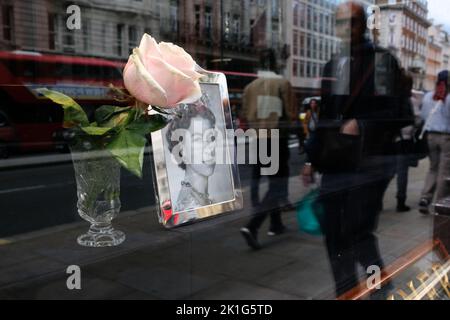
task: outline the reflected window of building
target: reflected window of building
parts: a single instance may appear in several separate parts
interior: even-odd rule
[[[57,14],[52,13],[48,13],[48,25],[49,43],[48,45],[50,50],[56,50],[57,48],[58,34],[58,18]]]
[[[178,32],[178,4],[176,0],[171,0],[170,9],[170,28],[172,32]]]
[[[135,26],[129,26],[128,29],[128,49],[130,53],[134,48],[138,46],[138,34],[137,27]]]
[[[2,21],[3,39],[6,41],[10,42],[14,42],[14,7],[11,5],[3,5],[2,8]]]
[[[124,24],[117,24],[116,27],[116,55],[120,57],[123,55],[123,40]]]
[[[207,6],[205,8],[205,37],[207,37],[207,39],[211,37],[212,27],[212,12],[211,7]]]
[[[196,38],[198,38],[200,37],[201,19],[201,10],[200,5],[195,5],[195,9],[194,13],[195,15],[194,19],[195,23],[194,27],[195,29],[195,34]]]
[[[89,54],[91,49],[91,43],[90,39],[91,35],[91,21],[88,19],[83,19],[82,26],[82,37],[84,54]]]

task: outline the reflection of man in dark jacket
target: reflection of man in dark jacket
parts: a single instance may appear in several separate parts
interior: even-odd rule
[[[365,270],[374,265],[383,268],[383,262],[378,249],[377,239],[374,234],[381,205],[383,187],[390,176],[384,173],[393,171],[386,169],[392,165],[390,151],[396,133],[404,124],[399,118],[401,114],[401,97],[399,85],[400,69],[396,59],[385,50],[376,47],[364,37],[366,22],[364,8],[357,3],[347,2],[339,6],[336,17],[337,33],[342,40],[341,52],[332,58],[324,67],[322,87],[322,105],[319,125],[319,129],[336,125],[336,120],[340,120],[337,131],[333,131],[336,139],[347,139],[350,144],[350,149],[337,150],[330,154],[328,159],[317,159],[317,154],[309,157],[317,163],[327,162],[328,166],[317,169],[323,172],[320,201],[325,213],[321,222],[326,238],[326,245],[336,285],[336,294],[341,295],[358,284],[356,269],[359,262]],[[332,149],[335,139],[321,140],[320,135],[314,142],[313,151],[323,148]],[[304,169],[303,175],[310,175],[313,169],[308,163]],[[361,158],[356,163],[355,158]],[[352,157],[345,156],[352,153]],[[357,151],[348,153],[348,150]]]

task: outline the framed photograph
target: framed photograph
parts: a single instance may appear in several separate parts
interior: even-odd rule
[[[235,159],[234,133],[226,79],[225,74],[202,71],[204,76],[201,80],[202,98],[194,104],[182,105],[175,110],[171,122],[162,130],[151,134],[154,160],[155,187],[159,209],[159,221],[165,228],[172,228],[242,209],[243,201],[238,170]]]

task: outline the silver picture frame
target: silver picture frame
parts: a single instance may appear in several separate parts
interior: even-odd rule
[[[151,134],[153,157],[153,163],[154,185],[156,193],[158,218],[161,225],[169,229],[209,219],[234,212],[243,208],[243,200],[238,167],[236,160],[236,148],[234,138],[234,130],[226,77],[223,73],[211,72],[198,68],[198,72],[203,75],[200,81],[203,97],[209,96],[207,106],[214,114],[216,123],[215,130],[221,131],[224,137],[222,141],[226,160],[215,166],[215,173],[209,178],[209,182],[214,188],[222,190],[213,195],[214,200],[209,204],[184,208],[177,208],[177,193],[179,198],[180,181],[182,173],[174,162],[168,149],[169,142],[167,136],[170,125],[163,129]],[[178,108],[189,108],[188,104]]]

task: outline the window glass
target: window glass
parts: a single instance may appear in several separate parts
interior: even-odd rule
[[[0,0],[0,299],[119,298],[168,299],[419,299],[448,299],[450,166],[450,42],[449,5],[439,0],[358,0],[152,0],[112,1]],[[80,267],[82,292],[66,286],[67,267]],[[367,280],[380,278],[380,288],[367,287]]]

